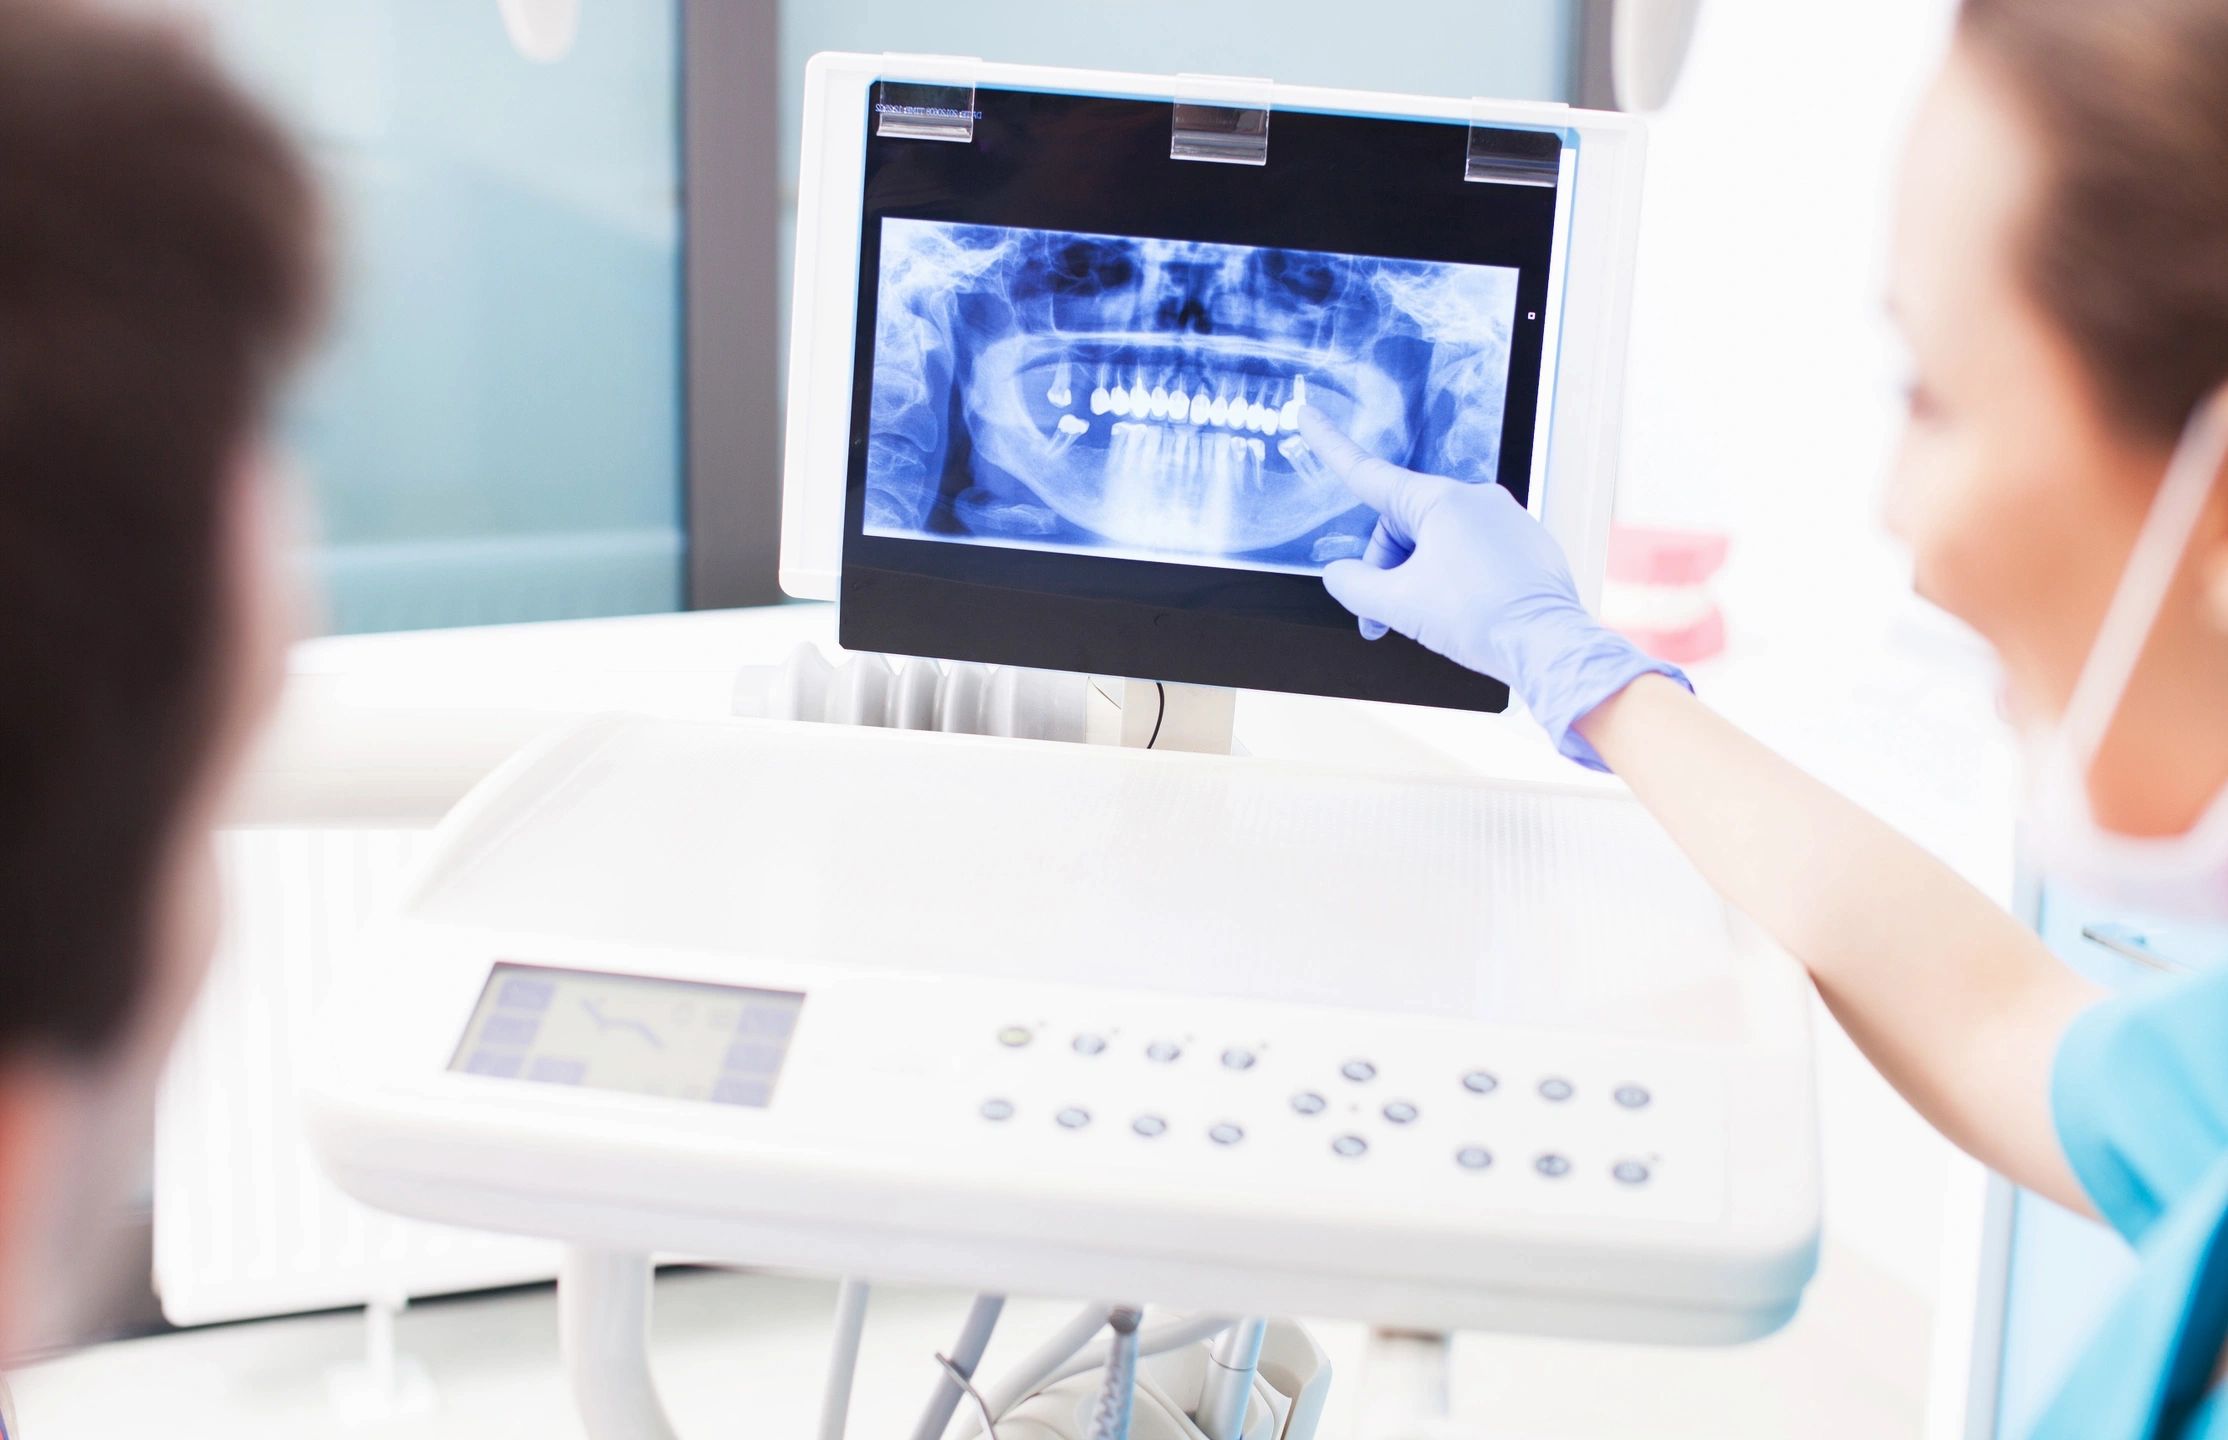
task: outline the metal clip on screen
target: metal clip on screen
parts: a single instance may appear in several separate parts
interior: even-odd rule
[[[1170,159],[1253,165],[1266,164],[1272,83],[1267,80],[1185,75],[1178,77],[1178,92],[1174,98]]]
[[[971,143],[978,114],[972,71],[977,61],[945,57],[885,56],[888,71],[875,87],[874,111],[876,136]]]
[[[1553,187],[1558,182],[1563,141],[1559,134],[1551,131],[1499,128],[1478,122],[1475,108],[1469,128],[1464,178],[1471,182]],[[1474,101],[1474,107],[1482,107],[1488,102]]]

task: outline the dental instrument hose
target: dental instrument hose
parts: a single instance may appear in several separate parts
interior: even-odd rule
[[[1214,1339],[1231,1329],[1236,1322],[1229,1318],[1201,1316],[1141,1328],[1138,1337],[1139,1358],[1149,1357]],[[1112,1341],[1105,1348],[1081,1352],[1042,1378],[1032,1389],[1047,1388],[1073,1376],[1111,1363]]]
[[[1216,1337],[1212,1345],[1198,1409],[1193,1418],[1206,1440],[1241,1440],[1267,1329],[1265,1318],[1247,1318]]]
[[[1028,1396],[1074,1376],[1111,1363],[1114,1341],[1096,1349],[1086,1349],[1096,1332],[1106,1326],[1108,1310],[1104,1305],[1087,1307],[986,1391],[986,1408],[999,1417]],[[1236,1323],[1229,1317],[1195,1316],[1139,1328],[1136,1338],[1140,1359],[1212,1340]],[[963,1422],[954,1440],[970,1440],[981,1431],[973,1422]]]
[[[1142,1317],[1141,1311],[1133,1307],[1117,1307],[1108,1314],[1107,1322],[1115,1334],[1088,1434],[1088,1440],[1128,1440],[1133,1406],[1138,1354],[1138,1326]]]
[[[844,1440],[851,1397],[870,1292],[867,1282],[848,1278],[842,1281],[838,1294],[834,1323],[833,1351],[824,1389],[818,1440]]]
[[[951,1366],[960,1376],[971,1379],[980,1362],[1005,1301],[1002,1295],[984,1294],[977,1296],[971,1305],[949,1358]],[[912,1440],[940,1440],[957,1408],[963,1392],[960,1381],[950,1374],[940,1374],[935,1389],[912,1434]]]
[[[1058,1331],[1041,1343],[986,1391],[986,1409],[997,1416],[1046,1383],[1047,1378],[1077,1355],[1106,1325],[1108,1307],[1102,1304],[1085,1306]],[[956,1440],[969,1440],[977,1431],[963,1424]]]

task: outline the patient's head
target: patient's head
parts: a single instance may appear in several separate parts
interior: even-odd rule
[[[275,549],[261,436],[273,389],[311,329],[320,290],[312,186],[273,125],[218,78],[196,48],[172,33],[62,0],[0,0],[0,1181],[0,1357],[54,1331],[100,1258],[77,1244],[113,1201],[105,1182],[150,1108],[154,1075],[211,952],[215,895],[207,832],[232,769],[276,685],[288,620]]]
[[[1890,522],[1913,546],[1919,590],[1978,628],[2003,658],[2008,703],[2024,723],[2047,721],[2062,711],[2183,423],[2203,396],[2228,381],[2228,0],[1963,0],[1954,46],[1911,135],[1900,191],[1891,301],[1915,363],[1911,410],[1890,499]],[[2228,774],[2228,734],[2217,722],[2228,695],[2228,486],[2223,486],[2090,781],[2100,820],[2133,834],[2183,829]]]

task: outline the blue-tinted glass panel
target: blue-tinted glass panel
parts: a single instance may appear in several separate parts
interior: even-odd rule
[[[336,208],[342,280],[335,331],[294,404],[288,432],[317,498],[324,541],[316,557],[335,630],[387,629],[664,610],[680,605],[685,535],[682,502],[679,43],[677,0],[582,5],[576,44],[554,64],[528,60],[511,45],[493,0],[204,0],[227,58],[285,116],[312,152]]]

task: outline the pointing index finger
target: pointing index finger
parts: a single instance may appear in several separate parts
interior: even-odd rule
[[[1379,472],[1393,468],[1375,460],[1310,404],[1299,408],[1298,425],[1302,436],[1339,480],[1355,490],[1357,497],[1381,510],[1389,496],[1391,476],[1381,476]]]
[[[1298,417],[1300,433],[1326,466],[1357,498],[1378,512],[1392,538],[1402,545],[1412,544],[1422,496],[1418,492],[1430,478],[1370,455],[1311,406],[1302,405]]]

